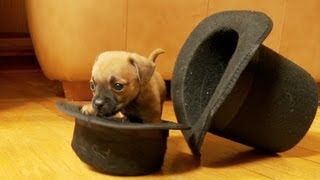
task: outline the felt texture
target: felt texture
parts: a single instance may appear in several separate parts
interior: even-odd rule
[[[258,148],[273,152],[284,151],[294,146],[305,134],[309,128],[315,115],[317,107],[317,101],[316,84],[310,75],[302,69],[277,53],[262,45],[263,41],[272,29],[272,20],[263,13],[251,11],[225,11],[211,16],[203,20],[191,33],[179,53],[174,70],[171,90],[174,107],[178,122],[192,126],[189,130],[182,131],[193,153],[199,155],[205,134],[209,132]]]
[[[97,128],[88,127],[78,123],[80,120],[76,119],[76,122],[72,142],[72,147],[74,151],[81,160],[92,167],[99,172],[117,175],[135,176],[149,174],[159,170],[162,166],[167,145],[168,130],[144,130],[122,129],[105,127]]]
[[[128,119],[125,117],[102,117],[90,115],[86,115],[82,113],[81,114],[80,108],[81,110],[81,106],[62,101],[56,103],[57,107],[63,112],[78,119],[78,123],[81,124],[89,126],[94,126],[95,128],[104,127],[123,129],[135,129],[139,130],[158,129],[166,130],[167,129],[177,130],[182,129],[190,129],[190,127],[185,124],[182,124],[163,120],[162,123],[136,123],[132,122]]]
[[[132,176],[149,174],[159,170],[162,165],[167,146],[167,138],[169,133],[169,129],[186,129],[191,128],[183,124],[178,124],[173,122],[163,121],[163,123],[133,123],[129,120],[125,118],[88,116],[81,113],[80,110],[80,106],[68,103],[69,102],[58,102],[57,106],[60,110],[69,115],[75,117],[75,126],[72,141],[72,147],[74,151],[81,160],[92,167],[97,171],[110,174]]]

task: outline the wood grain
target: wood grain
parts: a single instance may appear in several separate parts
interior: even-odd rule
[[[320,152],[319,148],[320,132],[320,113],[318,112],[309,132],[297,146],[286,152],[273,155],[264,154],[249,147],[210,134],[206,136],[202,150],[201,162],[192,155],[180,131],[170,131],[167,151],[162,169],[158,172],[150,175],[138,177],[122,177],[100,174],[80,161],[70,147],[74,123],[72,118],[61,113],[55,106],[55,102],[63,99],[56,96],[56,82],[49,81],[40,73],[6,73],[0,72],[0,137],[0,179],[121,179],[125,178],[134,179],[232,179],[318,179],[320,175]],[[171,101],[167,101],[164,106],[163,119],[176,121]]]

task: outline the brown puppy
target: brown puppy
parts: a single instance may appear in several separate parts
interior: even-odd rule
[[[139,54],[120,51],[103,52],[98,57],[92,69],[92,78],[90,82],[90,87],[93,93],[93,98],[91,104],[83,106],[81,110],[84,114],[103,116],[112,116],[119,112],[120,112],[132,121],[148,123],[153,122],[161,122],[162,106],[166,96],[166,89],[164,81],[159,73],[155,71],[155,60],[159,54],[163,53],[164,51],[160,49],[155,49],[147,59]]]

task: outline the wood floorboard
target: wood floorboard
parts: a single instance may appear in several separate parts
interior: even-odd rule
[[[180,131],[170,131],[170,136],[168,140],[168,147],[163,166],[160,171],[150,175],[138,177],[120,177],[98,173],[80,161],[71,148],[71,144],[74,122],[72,118],[60,112],[55,106],[56,101],[62,100],[60,84],[54,81],[49,81],[39,72],[0,72],[0,179],[127,179],[218,179],[320,179],[320,115],[319,111],[308,133],[297,146],[286,152],[270,155],[241,144],[210,134],[206,136],[202,149],[202,156],[200,160],[192,155]],[[176,121],[171,101],[167,101],[164,106],[163,119]]]

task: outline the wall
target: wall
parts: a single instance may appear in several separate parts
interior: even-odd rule
[[[173,64],[178,52],[189,33],[197,24],[200,21],[207,16],[220,11],[240,9],[253,10],[264,12],[272,18],[274,25],[271,33],[266,40],[264,44],[305,68],[320,82],[320,25],[319,21],[320,13],[320,0],[314,0],[301,1],[297,0],[208,0],[187,0],[187,4],[185,0],[138,0],[128,0],[128,10],[126,50],[141,52],[147,54],[153,49],[158,46],[162,47],[169,52],[158,60],[167,68],[162,71],[167,71],[169,75],[173,68]]]
[[[71,81],[87,81],[90,77],[92,64],[98,53],[108,50],[124,50],[137,52],[147,56],[155,48],[162,48],[167,52],[157,58],[157,70],[161,72],[165,79],[171,79],[175,60],[181,47],[189,34],[201,20],[210,15],[219,11],[244,9],[264,12],[272,18],[274,23],[273,30],[264,43],[268,46],[301,66],[309,72],[320,82],[320,24],[318,18],[320,14],[320,0],[301,1],[297,0],[191,0],[77,0],[76,4],[71,0],[58,1],[52,0],[26,0],[27,5],[30,29],[38,59],[46,75],[51,79]],[[57,66],[61,71],[55,71]]]
[[[0,56],[4,56],[23,55],[33,54],[33,48],[28,28],[26,16],[25,5],[25,0],[1,0],[0,3]]]
[[[25,13],[24,0],[1,0],[0,3],[0,33],[7,32],[27,33],[29,32],[28,30],[27,21]]]

